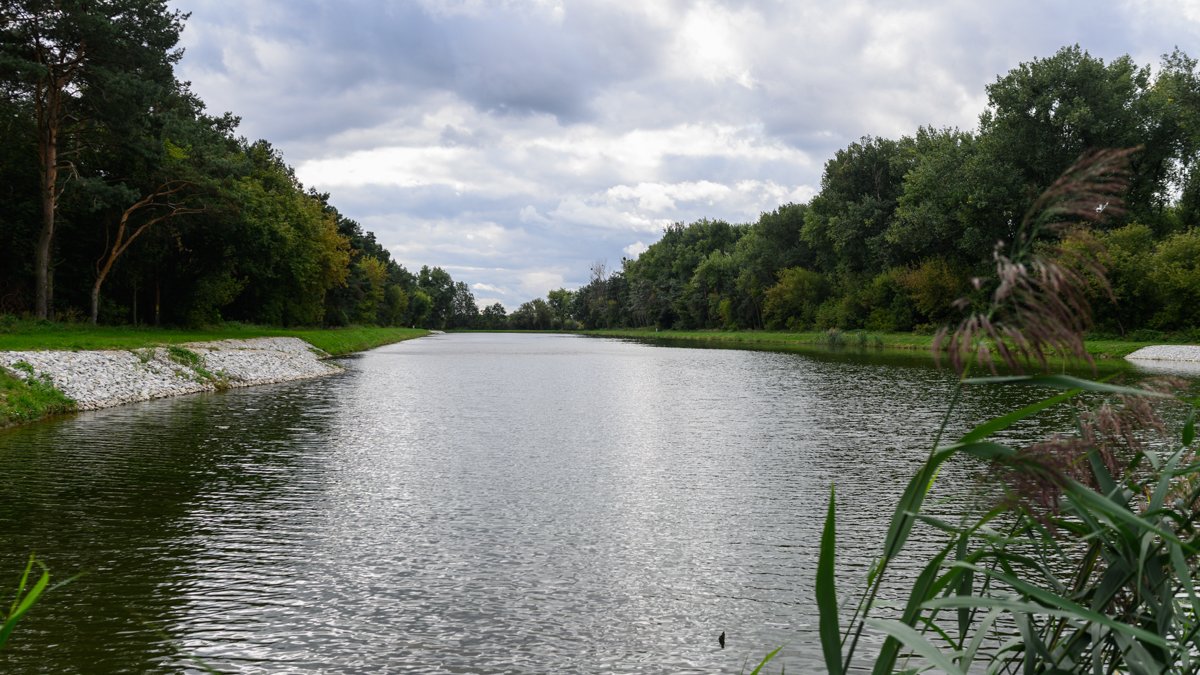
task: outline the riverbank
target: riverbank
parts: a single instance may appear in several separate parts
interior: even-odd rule
[[[0,321],[0,351],[60,350],[65,351],[127,349],[136,349],[175,344],[270,337],[294,337],[303,340],[334,357],[426,335],[428,331],[421,329],[386,327],[359,327],[316,329],[289,329],[237,324],[196,330],[95,326],[84,324],[61,324],[27,321],[13,321],[7,324]]]
[[[113,328],[83,330],[71,325],[28,325],[0,334],[0,427],[33,421],[56,413],[94,409],[157,398],[324,376],[341,370],[323,359],[426,335],[424,329],[362,328],[319,330],[285,330],[240,326],[202,331],[165,331]]]
[[[822,350],[832,347],[858,347],[905,352],[914,354],[924,352],[932,359],[933,336],[909,333],[879,333],[863,331],[808,332],[732,331],[691,331],[669,330],[658,331],[651,329],[629,330],[586,330],[589,335],[638,339],[695,342],[736,348],[801,350],[805,349]],[[1097,360],[1122,359],[1133,352],[1158,343],[1108,339],[1085,341],[1087,351]]]

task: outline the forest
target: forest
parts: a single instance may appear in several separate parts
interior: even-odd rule
[[[522,305],[509,319],[516,327],[652,327],[682,329],[865,329],[873,331],[927,330],[958,318],[952,302],[973,292],[971,280],[991,266],[994,254],[1013,244],[1014,231],[1037,196],[1084,153],[1092,149],[1137,147],[1123,210],[1109,214],[1100,228],[1074,230],[1054,244],[1067,250],[1097,247],[1109,284],[1094,283],[1089,292],[1098,334],[1154,337],[1160,333],[1200,329],[1200,90],[1196,61],[1178,49],[1164,56],[1156,68],[1137,65],[1128,55],[1106,63],[1074,45],[1019,66],[986,87],[988,104],[975,131],[925,126],[899,139],[865,137],[840,150],[825,165],[819,191],[808,204],[785,204],[746,225],[708,219],[671,225],[647,251],[610,271],[603,262],[592,266],[590,282],[564,299],[561,290]]]
[[[360,224],[340,213],[325,194],[302,185],[279,152],[264,140],[251,141],[236,135],[239,120],[232,114],[212,115],[174,72],[183,51],[177,45],[187,16],[169,9],[165,0],[58,1],[16,0],[0,5],[0,313],[54,320],[117,324],[209,325],[232,321],[284,326],[398,325],[449,328],[473,325],[479,313],[469,287],[438,267],[409,272]]]
[[[0,314],[109,324],[210,325],[231,321],[286,326],[392,325],[490,329],[659,328],[920,331],[955,318],[954,300],[971,292],[971,282],[1011,240],[1031,201],[1089,149],[1138,147],[1124,209],[1115,209],[1101,228],[1075,230],[1059,246],[1101,247],[1110,285],[1096,284],[1091,293],[1098,331],[1118,336],[1200,329],[1200,161],[1200,77],[1195,60],[1176,48],[1152,68],[1125,56],[1106,62],[1075,45],[1020,65],[990,84],[976,131],[925,126],[899,139],[866,136],[835,153],[825,164],[818,193],[806,204],[784,204],[748,224],[706,219],[672,225],[643,254],[612,267],[601,260],[592,265],[589,282],[576,290],[559,289],[508,312],[500,303],[479,309],[468,285],[438,267],[407,271],[362,225],[341,214],[327,195],[303,184],[269,141],[240,138],[236,115],[213,115],[175,74],[186,15],[169,9],[165,0],[15,0],[0,6]]]

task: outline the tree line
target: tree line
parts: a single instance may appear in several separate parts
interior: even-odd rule
[[[282,325],[416,325],[437,328],[473,325],[479,313],[469,288],[438,267],[409,272],[358,223],[340,213],[325,194],[304,187],[276,149],[264,140],[250,141],[235,134],[239,119],[231,114],[213,115],[173,70],[183,53],[177,44],[188,15],[169,9],[165,0],[11,0],[0,5],[0,313],[29,314],[40,319],[83,319],[105,323],[202,324],[237,321]]]
[[[1137,147],[1124,211],[1107,219],[1103,230],[1070,233],[1065,248],[1100,245],[1112,289],[1096,284],[1090,292],[1099,330],[1114,334],[1200,328],[1200,78],[1195,60],[1178,50],[1164,56],[1156,71],[1124,56],[1107,63],[1074,46],[1019,66],[986,87],[988,102],[977,131],[925,127],[899,139],[865,137],[838,151],[825,165],[819,193],[806,204],[786,204],[745,225],[712,220],[673,224],[643,253],[611,272],[594,264],[590,281],[572,294],[568,319],[585,327],[650,327],[693,329],[858,329],[904,331],[934,327],[957,317],[953,301],[972,292],[971,280],[989,266],[996,246],[1012,245],[1016,227],[1036,197],[1088,149]],[[522,305],[523,322],[547,328],[568,325],[550,310],[550,298]]]

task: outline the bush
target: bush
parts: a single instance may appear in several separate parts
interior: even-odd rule
[[[766,290],[763,313],[766,326],[773,329],[784,327],[795,328],[802,328],[813,325],[822,302],[828,293],[827,284],[823,276],[818,273],[799,267],[793,267],[780,270],[776,284]]]

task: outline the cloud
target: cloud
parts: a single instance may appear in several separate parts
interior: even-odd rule
[[[925,125],[973,129],[987,102],[985,86],[1015,66],[1076,42],[1106,60],[1128,53],[1145,65],[1176,46],[1200,44],[1200,3],[1157,0],[1078,4],[1020,0],[996,4],[935,0],[920,3],[847,0],[837,3],[790,3],[771,0],[666,0],[649,3],[615,3],[608,0],[416,0],[394,4],[364,0],[170,0],[171,7],[192,13],[182,37],[186,53],[177,70],[214,112],[232,111],[242,117],[241,134],[272,141],[305,184],[327,192],[343,214],[360,221],[407,267],[440,266],[510,308],[552,288],[585,284],[590,262],[638,255],[671,223],[710,218],[746,223],[785,202],[805,202],[818,190],[823,166],[836,150],[865,135],[899,137]]]

